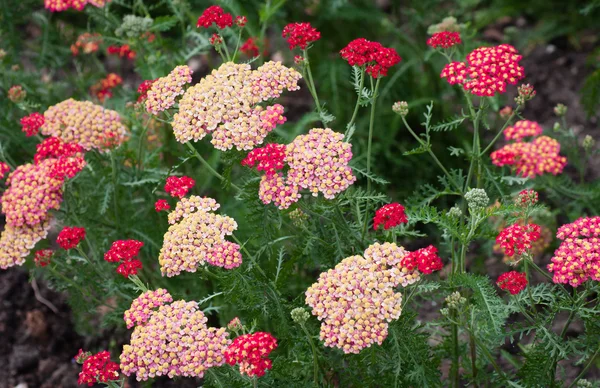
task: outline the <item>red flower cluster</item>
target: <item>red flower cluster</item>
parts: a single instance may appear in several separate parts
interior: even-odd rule
[[[22,131],[26,134],[27,138],[32,136],[37,135],[40,129],[43,125],[45,121],[43,115],[37,112],[31,114],[20,119],[20,123],[22,127]]]
[[[55,178],[63,180],[65,177],[72,178],[84,168],[86,163],[83,157],[83,148],[77,144],[73,143],[64,143],[60,138],[54,137],[49,137],[36,146],[37,150],[34,156],[34,164],[39,165],[43,160],[50,159],[55,159],[49,171],[49,176]]]
[[[566,157],[560,155],[560,143],[554,139],[547,136],[540,136],[530,142],[519,142],[508,144],[500,149],[493,152],[490,156],[493,164],[497,166],[509,165],[514,167],[518,175],[533,178],[538,175],[549,173],[556,175],[562,172],[567,162]]]
[[[85,228],[79,227],[64,227],[57,237],[57,242],[59,246],[66,250],[72,249],[79,245],[80,242],[85,239],[86,233]]]
[[[246,158],[242,160],[241,164],[244,166],[253,167],[257,164],[257,171],[265,171],[265,174],[270,177],[274,175],[277,170],[283,169],[284,165],[284,161],[286,154],[286,145],[273,143],[269,143],[264,147],[256,148],[249,153]]]
[[[120,264],[117,268],[116,272],[126,278],[127,278],[131,275],[136,275],[139,269],[142,269],[143,266],[141,261],[138,259],[134,259],[132,260],[126,261]]]
[[[233,23],[233,19],[231,14],[225,13],[223,9],[219,6],[214,5],[206,9],[198,19],[197,24],[197,28],[202,27],[207,28],[211,27],[213,23],[217,25],[219,29],[223,29],[227,27],[231,27]]]
[[[294,49],[295,47],[299,47],[303,50],[307,48],[309,44],[320,39],[322,34],[318,31],[308,23],[290,23],[283,28],[282,37],[286,39],[289,45],[290,50]]]
[[[406,256],[403,258],[401,263],[402,267],[406,267],[409,271],[413,271],[415,267],[423,274],[430,274],[435,271],[441,270],[444,267],[441,258],[437,255],[438,249],[432,245],[425,248],[422,248],[412,252],[408,252]]]
[[[152,79],[154,80],[144,80],[138,87],[137,92],[139,95],[137,102],[141,102],[145,100],[147,98],[147,94],[148,92],[151,88],[154,83],[157,79]]]
[[[527,285],[527,279],[525,273],[520,273],[515,271],[511,271],[501,274],[497,281],[497,285],[502,289],[510,292],[510,294],[515,295],[521,292]]]
[[[104,383],[117,380],[119,376],[119,366],[117,363],[110,361],[110,353],[107,351],[103,351],[91,356],[87,356],[87,354],[80,349],[78,354],[74,358],[78,360],[83,360],[82,370],[79,375],[78,382],[79,385],[87,384],[88,386],[92,386],[99,382]]]
[[[340,52],[341,56],[352,66],[366,66],[366,72],[375,78],[386,76],[389,68],[399,63],[401,59],[394,48],[387,48],[376,42],[372,42],[363,38],[359,38],[352,41],[344,48]]]
[[[131,47],[127,44],[126,44],[122,46],[118,46],[112,45],[107,48],[107,54],[112,55],[119,55],[119,57],[133,60],[136,56],[136,52],[130,48]]]
[[[231,365],[239,364],[240,368],[240,373],[245,374],[251,377],[255,376],[260,377],[264,375],[266,370],[272,368],[272,361],[268,357],[271,352],[277,347],[277,340],[270,333],[262,332],[255,332],[257,333],[248,334],[237,337],[230,346],[226,349],[224,353],[226,361]]]
[[[405,207],[398,203],[391,203],[384,206],[377,210],[373,219],[373,227],[376,231],[378,229],[379,225],[383,224],[385,230],[395,227],[403,223],[408,223],[408,219],[405,212]]]
[[[112,97],[112,92],[111,90],[122,83],[122,78],[118,75],[114,73],[109,73],[107,77],[101,80],[90,88],[90,94],[95,95],[101,103],[106,99]]]
[[[460,36],[458,32],[454,32],[442,31],[444,32],[439,32],[432,35],[432,37],[427,40],[427,45],[433,48],[437,48],[440,47],[445,48],[449,48],[455,45],[462,43]]]
[[[0,162],[0,179],[2,179],[6,173],[10,171],[11,169],[9,165],[3,162]]]
[[[136,240],[118,240],[113,242],[110,249],[104,254],[104,260],[108,262],[119,262],[124,261],[117,267],[117,272],[123,276],[126,277],[137,274],[138,269],[142,269],[142,263],[137,257],[141,248],[143,247],[144,243]]]
[[[155,202],[155,209],[158,213],[159,212],[163,210],[169,210],[170,208],[170,206],[166,199],[160,199]]]
[[[256,38],[250,37],[241,45],[240,50],[243,53],[249,57],[253,58],[259,56],[259,48],[256,43]]]
[[[179,177],[171,176],[166,179],[166,182],[164,188],[166,192],[170,194],[172,197],[176,197],[181,198],[186,195],[191,188],[195,185],[195,180],[189,177],[185,176]]]
[[[525,189],[520,192],[517,197],[516,201],[517,205],[524,207],[535,205],[538,202],[539,198],[539,193],[532,189]]]
[[[43,250],[39,250],[34,253],[34,261],[35,265],[40,267],[44,267],[50,264],[50,259],[53,255],[54,251],[50,249],[41,249]]]
[[[522,57],[513,46],[506,44],[501,45],[492,47],[480,47],[471,52],[467,57],[467,63],[461,62],[453,62],[445,66],[441,73],[441,78],[446,78],[448,83],[452,84],[461,84],[463,88],[478,96],[493,96],[497,93],[504,93],[506,90],[506,83],[514,85],[521,79],[524,78],[524,68],[518,64]]]
[[[504,249],[506,255],[511,257],[516,254],[521,255],[532,248],[532,243],[538,240],[541,236],[541,227],[536,224],[530,224],[524,225],[514,224],[505,228],[504,228],[496,238],[496,243],[500,245],[500,247]]]

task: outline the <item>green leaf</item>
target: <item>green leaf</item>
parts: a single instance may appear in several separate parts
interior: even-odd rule
[[[150,29],[152,31],[167,31],[169,30],[177,24],[179,20],[176,16],[160,16],[160,17],[155,18],[154,23]]]

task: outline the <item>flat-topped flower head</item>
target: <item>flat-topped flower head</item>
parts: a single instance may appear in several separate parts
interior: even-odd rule
[[[84,7],[89,4],[96,7],[105,7],[103,6],[111,0],[44,0],[44,4],[45,8],[52,12],[60,12],[65,11],[71,8],[78,11],[83,11]]]
[[[147,92],[146,97],[145,104],[147,111],[155,115],[172,107],[175,103],[176,98],[184,93],[184,86],[192,82],[192,75],[193,71],[188,66],[184,65],[182,66],[178,66],[170,72],[167,76],[154,80],[150,88]]]
[[[500,149],[493,152],[490,156],[493,164],[497,166],[502,166],[506,165],[513,166],[518,175],[531,178],[548,173],[555,175],[561,174],[567,162],[566,157],[560,155],[560,143],[554,139],[546,136],[540,136],[529,142],[520,142],[508,144]]]
[[[372,42],[363,38],[359,38],[352,41],[344,48],[340,51],[340,55],[352,66],[365,66],[366,72],[374,78],[386,76],[389,69],[400,62],[402,58],[397,53],[395,49],[391,48],[387,48],[377,42]]]
[[[526,189],[519,192],[519,193],[515,201],[518,206],[525,207],[532,206],[536,204],[538,202],[539,198],[539,193],[532,189]]]
[[[167,290],[160,288],[161,289],[147,291],[142,294],[133,301],[129,309],[124,312],[124,320],[128,329],[147,322],[152,312],[157,308],[165,304],[170,303],[174,300]]]
[[[44,116],[37,112],[31,114],[20,119],[20,123],[22,127],[22,131],[26,134],[27,138],[38,134],[40,129],[44,123]]]
[[[167,376],[171,379],[177,377],[193,377],[202,378],[207,369],[224,365],[225,361],[224,353],[230,343],[226,329],[222,328],[206,327],[207,318],[199,308],[197,303],[180,300],[169,304],[161,304],[157,311],[150,308],[143,314],[148,314],[144,323],[136,323],[129,344],[124,345],[120,358],[120,367],[123,373],[128,376],[135,374],[137,381],[144,381],[162,376]]]
[[[155,203],[155,210],[158,212],[165,210],[169,210],[170,208],[170,206],[166,199],[158,199]]]
[[[67,143],[75,143],[87,150],[94,148],[101,150],[106,149],[106,141],[110,138],[113,143],[117,145],[123,143],[126,139],[128,132],[127,128],[121,123],[121,118],[116,111],[106,109],[89,101],[78,101],[69,99],[50,107],[44,113],[45,122],[41,129],[42,134],[57,137]]]
[[[235,147],[239,150],[250,150],[261,144],[265,138],[277,125],[285,122],[282,105],[264,106],[257,105],[265,101],[277,98],[286,90],[296,90],[300,88],[297,83],[301,76],[296,70],[285,67],[281,63],[270,61],[253,71],[249,64],[225,63],[187,90],[179,102],[179,110],[174,116],[172,126],[177,141],[184,143],[191,140],[196,141],[203,139],[207,134],[212,134],[211,142],[215,148],[225,151]]]
[[[501,274],[497,280],[498,287],[509,292],[513,295],[515,295],[519,293],[527,287],[527,281],[526,274],[514,271],[512,271]]]
[[[283,144],[270,143],[265,146],[260,148],[256,148],[249,153],[246,158],[242,160],[241,165],[251,167],[256,167],[257,171],[264,171],[267,176],[271,176],[275,174],[277,170],[281,170],[285,166],[284,162],[286,154],[286,146]]]
[[[543,130],[541,126],[537,122],[526,120],[519,120],[514,125],[506,128],[503,133],[506,140],[514,140],[518,142],[527,137],[534,137],[542,134]]]
[[[46,237],[50,228],[50,220],[46,220],[42,222],[34,225],[13,226],[6,224],[0,236],[0,269],[6,269],[10,267],[24,264],[27,257],[38,242]]]
[[[117,380],[119,377],[119,368],[118,364],[110,360],[110,353],[107,351],[103,351],[96,354],[86,357],[83,362],[82,370],[79,375],[78,382],[79,385],[87,384],[88,386],[92,386],[98,383],[106,383]]]
[[[40,267],[44,267],[50,264],[50,260],[54,253],[54,251],[50,249],[43,249],[41,250],[37,250],[34,254],[34,262],[36,266]]]
[[[443,263],[441,259],[437,254],[438,250],[435,246],[429,245],[428,247],[419,249],[408,253],[402,261],[402,266],[412,270],[415,268],[420,272],[424,274],[430,274],[435,271],[440,271],[443,267]]]
[[[85,228],[79,227],[64,227],[58,235],[56,241],[59,246],[64,249],[69,250],[74,248],[78,246],[80,242],[84,240],[86,235],[86,231]]]
[[[383,206],[377,210],[373,219],[373,227],[376,231],[382,224],[384,228],[386,230],[393,228],[402,224],[408,223],[408,219],[406,215],[404,206],[398,203],[392,203]]]
[[[516,255],[520,256],[532,248],[532,244],[541,237],[541,228],[539,225],[531,223],[526,225],[521,225],[516,223],[503,229],[497,237],[495,242],[500,245],[500,247],[504,249],[506,256],[512,256]]]
[[[227,363],[231,365],[239,365],[240,373],[253,377],[263,377],[267,369],[272,369],[272,360],[268,358],[271,352],[277,348],[277,340],[270,333],[264,332],[254,332],[256,333],[247,334],[237,337],[225,351],[224,353]]]
[[[118,240],[113,242],[110,249],[106,252],[104,256],[104,260],[108,262],[114,262],[127,261],[132,259],[138,256],[141,249],[144,245],[143,241],[133,240]]]
[[[195,272],[199,266],[209,264],[223,267],[229,269],[239,266],[242,260],[238,245],[227,242],[224,237],[231,235],[237,228],[237,223],[230,217],[218,215],[211,212],[219,206],[214,200],[209,198],[192,197],[188,200],[182,199],[182,205],[178,204],[173,213],[169,215],[169,221],[171,225],[165,234],[162,247],[159,256],[159,262],[163,276],[173,277],[184,271]]]
[[[438,32],[433,34],[427,41],[427,45],[433,48],[442,48],[446,49],[462,43],[459,32],[441,31],[443,32]]]
[[[310,43],[314,42],[320,39],[322,34],[318,31],[308,23],[290,23],[283,28],[282,37],[285,38],[288,43],[290,51],[296,47],[300,47],[303,51],[308,47]]]
[[[186,176],[179,177],[171,176],[166,179],[166,182],[164,188],[167,193],[173,197],[183,198],[188,192],[195,184],[195,180],[191,178]]]
[[[231,27],[233,24],[233,16],[229,13],[225,13],[223,9],[220,6],[214,5],[206,9],[198,19],[197,23],[197,27],[209,28],[215,23],[219,29],[223,29],[227,27]],[[236,20],[237,23],[237,17]]]

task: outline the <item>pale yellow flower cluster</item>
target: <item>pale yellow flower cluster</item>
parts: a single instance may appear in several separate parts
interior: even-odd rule
[[[193,71],[188,66],[184,65],[182,66],[178,66],[174,69],[166,76],[158,79],[153,82],[151,87],[147,93],[147,97],[145,104],[147,111],[155,115],[173,106],[176,98],[184,93],[184,85],[192,82],[192,75]]]
[[[187,198],[183,198],[177,203],[176,207],[173,211],[169,213],[168,218],[169,224],[174,224],[181,219],[186,217],[197,210],[201,210],[205,212],[216,211],[220,206],[217,201],[211,198],[207,197],[202,197],[193,195]]]
[[[34,247],[36,243],[45,238],[50,228],[50,219],[46,219],[45,221],[31,226],[26,224],[17,227],[6,224],[0,236],[0,269],[6,269],[13,266],[24,264],[26,258]]]

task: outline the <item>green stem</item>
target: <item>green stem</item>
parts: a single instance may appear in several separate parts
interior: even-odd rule
[[[228,63],[229,62],[231,61],[231,57],[229,53],[228,46],[227,48],[227,44],[223,39],[223,43],[222,45],[224,49],[225,55],[227,59]]]
[[[456,323],[452,323],[451,330],[453,348],[452,353],[452,359],[451,370],[450,370],[452,386],[456,388],[460,387],[459,386],[459,372],[458,374],[459,366],[459,355],[458,332],[458,326]],[[455,316],[457,311],[453,311],[453,319]]]
[[[589,369],[600,352],[600,346],[599,346],[595,353],[592,356],[589,361],[586,365],[581,372],[571,384],[568,388],[570,388],[574,387],[579,380],[584,376],[588,369]]]
[[[210,173],[225,183],[226,179],[213,168],[210,165],[199,153],[196,149],[190,142],[185,142],[186,145],[194,155],[204,166]],[[241,191],[241,188],[240,188],[232,182],[230,182],[231,187],[232,187],[238,191]]]
[[[371,181],[369,177],[371,169],[371,163],[372,141],[373,134],[374,128],[374,123],[378,90],[380,83],[381,78],[378,78],[376,82],[375,86],[373,90],[373,97],[371,105],[371,109],[369,127],[368,141],[367,152],[367,192],[370,192],[371,188]],[[369,213],[369,202],[367,199],[365,211],[365,216],[362,235],[361,238],[363,240],[366,233],[369,217],[367,216]]]
[[[308,51],[304,48],[303,53],[305,64],[305,70],[307,74],[308,82],[308,87],[311,94],[315,102],[321,121],[323,121],[323,114],[321,106],[316,89],[313,78],[308,55]],[[323,125],[326,126],[326,122],[323,122]]]
[[[310,344],[313,356],[313,365],[314,381],[315,387],[319,387],[318,372],[319,368],[318,367],[318,362],[316,346],[315,346],[309,333],[304,324],[304,323],[300,324],[300,325],[304,332]]]
[[[473,337],[483,354],[485,355],[489,362],[504,381],[508,381],[506,376],[499,367],[496,361],[487,348],[477,337],[473,335]]]
[[[240,26],[240,30],[238,36],[236,47],[231,61],[235,63],[240,45],[241,41],[241,37],[243,30]]]
[[[472,373],[473,381],[473,387],[478,388],[478,385],[476,381],[477,375],[476,357],[477,353],[476,350],[476,346],[473,334],[471,332],[469,335],[469,341],[471,360]]]
[[[524,261],[524,265],[526,276],[527,284],[527,288],[528,298],[529,298],[533,313],[534,316],[537,317],[537,311],[534,300],[532,295],[530,278],[531,279],[529,267],[528,263],[529,259],[526,258]]]
[[[114,149],[110,153],[112,173],[113,195],[113,208],[115,220],[115,225],[117,226],[117,230],[120,231],[121,227],[121,224],[119,220],[118,201],[118,197],[117,174],[117,168],[116,159],[114,155]]]
[[[143,164],[142,160],[143,150],[144,138],[148,129],[148,122],[146,122],[146,126],[145,124],[140,135],[138,147],[138,173],[142,170]]]
[[[487,146],[481,153],[480,156],[482,156],[486,154],[501,136],[506,128],[517,114],[519,110],[518,106],[513,112],[511,115],[500,130],[492,140]]]
[[[254,377],[252,381],[253,381],[253,387],[256,388],[257,388],[258,384],[258,378],[256,377]]]
[[[347,126],[347,128],[349,128],[353,125],[357,115],[359,109],[360,103],[362,100],[362,92],[364,85],[365,73],[364,68],[361,73],[361,77],[359,89],[359,92],[356,104],[353,113],[352,117]]]

